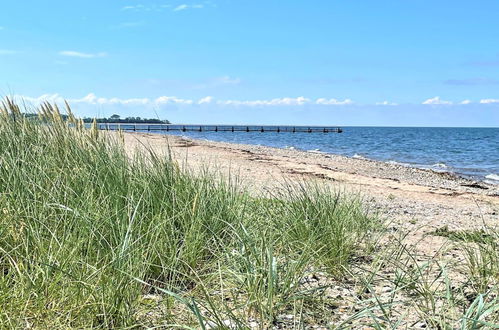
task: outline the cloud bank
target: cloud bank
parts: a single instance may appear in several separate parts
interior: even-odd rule
[[[480,104],[497,104],[499,103],[499,99],[482,99],[484,100],[480,100]]]
[[[291,97],[268,99],[270,100],[217,100],[211,96],[207,96],[196,100],[179,98],[174,96],[162,96],[155,98],[127,98],[129,99],[97,97],[93,92],[81,98],[66,99],[72,104],[107,105],[161,106],[162,105],[190,105],[215,104],[225,106],[293,106],[314,105],[350,105],[354,103],[351,99],[342,100],[321,98],[314,100],[303,97],[289,98]],[[45,94],[38,97],[21,96],[17,94],[16,98],[23,99],[37,105],[46,101],[59,103],[65,100],[60,94]]]
[[[425,105],[451,105],[454,103],[450,101],[446,101],[439,98],[441,97],[436,96],[438,97],[431,98],[424,101],[423,102],[422,104]]]
[[[420,103],[407,103],[398,105],[389,101],[383,101],[371,104],[362,104],[349,99],[293,97],[287,97],[268,99],[241,100],[233,99],[218,99],[212,96],[207,96],[195,99],[172,96],[161,96],[153,98],[129,98],[103,97],[91,93],[82,98],[67,98],[75,114],[82,117],[107,117],[113,114],[118,114],[124,117],[133,116],[167,119],[173,122],[215,124],[242,124],[297,125],[384,126],[436,126],[477,127],[484,126],[499,127],[499,98],[490,98],[478,100],[447,101],[437,97],[430,98]],[[63,105],[64,97],[59,94],[46,94],[38,97],[14,96],[16,100],[35,106],[45,101],[54,102]]]
[[[212,96],[207,96],[197,99],[187,99],[174,96],[161,96],[154,98],[123,98],[111,97],[113,98],[100,97],[93,93],[90,93],[85,96],[80,98],[66,98],[67,101],[73,104],[104,105],[158,106],[167,105],[200,105],[213,104],[223,106],[271,107],[288,106],[304,106],[308,105],[323,106],[350,106],[354,105],[361,106],[399,106],[400,104],[388,101],[377,102],[373,104],[360,104],[348,98],[342,100],[334,98],[321,98],[313,99],[302,96],[298,97],[288,97],[268,99],[246,100],[242,100],[226,99],[228,100],[217,99]],[[490,98],[473,101],[468,99],[458,102],[444,100],[437,96],[423,101],[421,105],[434,105],[447,106],[451,105],[490,104],[499,104],[499,99]],[[34,97],[19,95],[13,97],[25,100],[37,105],[45,101],[52,102],[64,102],[65,98],[61,95],[57,94],[45,94],[38,97]],[[221,80],[228,80],[232,83],[237,83],[239,79],[234,79],[222,76]]]

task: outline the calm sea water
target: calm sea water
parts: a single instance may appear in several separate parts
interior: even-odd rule
[[[292,148],[309,151],[317,151],[342,155],[359,158],[365,158],[389,162],[395,162],[407,166],[452,172],[464,176],[499,184],[499,128],[407,128],[385,127],[344,127],[344,132],[340,134],[301,133],[217,132],[182,132],[172,133],[199,139],[268,146],[282,148]]]

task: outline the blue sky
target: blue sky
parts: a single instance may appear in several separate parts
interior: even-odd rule
[[[327,124],[338,125],[437,126],[499,126],[499,2],[495,0],[465,1],[461,0],[341,1],[214,0],[210,1],[163,0],[97,1],[25,1],[3,3],[0,15],[0,93],[24,98],[34,104],[46,99],[59,102],[66,97],[81,116],[105,116],[113,114],[167,118],[175,122],[197,123]]]

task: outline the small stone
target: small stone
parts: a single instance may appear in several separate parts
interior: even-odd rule
[[[259,328],[259,326],[258,322],[254,321],[252,321],[248,323],[248,325],[251,329],[255,329]]]
[[[148,294],[141,297],[143,298],[141,299],[142,303],[149,303],[158,302],[162,300],[162,297],[159,295]]]
[[[295,316],[292,314],[287,314],[283,315],[280,315],[279,318],[287,320],[291,320],[294,319]]]

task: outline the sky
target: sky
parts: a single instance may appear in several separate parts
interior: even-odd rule
[[[66,98],[79,116],[108,116],[112,114],[168,119],[175,123],[228,124],[268,124],[368,126],[446,126],[499,127],[499,0],[427,0],[307,0],[198,0],[71,0],[24,0],[3,2],[0,14],[0,94],[13,96],[35,106],[42,101],[61,102]]]

